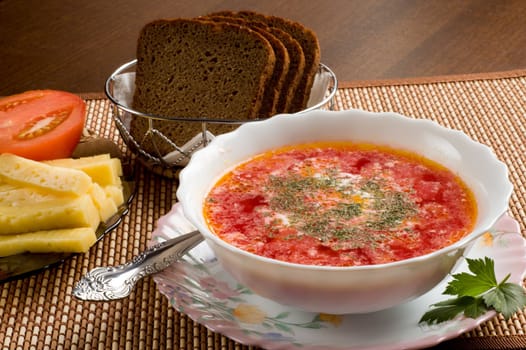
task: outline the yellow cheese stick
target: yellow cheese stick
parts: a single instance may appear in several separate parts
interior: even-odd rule
[[[9,185],[0,185],[0,209],[4,206],[21,207],[23,211],[25,206],[32,206],[39,202],[48,202],[49,205],[53,205],[54,201],[61,199],[75,200],[76,196],[62,196],[55,193],[38,191],[34,188],[24,187],[17,187]],[[100,218],[104,222],[118,211],[116,200],[120,200],[119,196],[114,196],[112,192],[108,192],[96,183],[93,183],[88,192],[99,212]],[[120,197],[122,197],[122,189],[115,188],[115,193],[120,192]],[[122,204],[123,199],[119,204]]]
[[[1,182],[0,185],[0,194],[4,193],[2,192],[7,192],[19,187],[14,185]]]
[[[124,196],[123,189],[121,185],[109,185],[104,187],[103,188],[103,189],[108,197],[112,198],[117,207],[124,203]]]
[[[31,160],[11,154],[0,154],[0,178],[3,182],[21,186],[33,186],[41,189],[59,193],[79,195],[87,192],[92,182],[91,178],[84,172],[76,169],[51,166],[45,163]]]
[[[60,159],[45,161],[46,164],[63,167],[71,168],[83,171],[92,178],[92,181],[97,183],[102,186],[113,185],[120,185],[121,183],[120,176],[123,176],[122,164],[118,158],[110,158],[108,154],[103,154],[89,157]]]
[[[56,159],[46,160],[43,162],[54,164],[52,163],[61,164],[67,167],[72,167],[76,164],[85,163],[98,162],[102,160],[107,160],[111,159],[111,157],[109,153],[105,153],[103,154],[99,154],[90,156],[86,156],[78,158],[62,158]]]
[[[42,191],[35,187],[21,187],[8,184],[0,185],[0,206],[22,206],[34,204],[34,203],[59,199],[73,198],[76,196],[66,195],[61,195],[55,192],[49,192]]]
[[[42,231],[11,235],[0,235],[0,256],[5,256],[14,255],[26,252],[35,253],[68,252],[72,252],[79,253],[88,251],[91,246],[96,242],[96,237],[95,230],[86,226],[85,228],[77,228],[54,230]]]
[[[94,203],[97,208],[99,212],[100,218],[102,221],[106,221],[118,211],[117,206],[112,198],[106,194],[106,193],[100,185],[94,182],[89,191]]]
[[[100,222],[99,212],[90,195],[86,194],[70,199],[59,199],[34,203],[23,206],[0,206],[0,235],[21,233],[62,228],[89,227],[96,229]]]

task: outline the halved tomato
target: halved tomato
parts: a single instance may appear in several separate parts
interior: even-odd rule
[[[85,102],[78,96],[67,92],[52,90],[34,90],[15,95],[0,98],[0,153],[10,153],[34,160],[45,160],[70,157],[80,139],[85,122],[86,108]]]

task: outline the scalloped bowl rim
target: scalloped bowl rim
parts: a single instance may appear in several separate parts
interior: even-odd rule
[[[209,145],[193,154],[189,163],[180,173],[180,182],[176,195],[183,208],[184,215],[206,238],[234,253],[239,254],[269,263],[301,269],[325,271],[359,271],[376,270],[418,263],[426,260],[464,248],[471,242],[491,228],[507,210],[513,187],[509,179],[509,172],[506,164],[499,160],[491,148],[470,138],[464,132],[445,127],[432,120],[411,118],[394,112],[371,112],[354,109],[348,109],[341,111],[328,111],[320,110],[307,112],[300,115],[286,114],[280,114],[266,120],[244,124],[234,131],[217,136]],[[192,181],[204,170],[202,165],[213,160],[216,156],[224,153],[223,148],[225,144],[235,143],[242,135],[257,135],[264,129],[279,129],[290,123],[294,124],[318,118],[318,114],[326,118],[332,115],[336,118],[360,118],[366,120],[378,118],[384,118],[404,126],[411,126],[423,128],[454,142],[470,147],[478,152],[480,157],[490,159],[493,163],[489,168],[494,170],[502,184],[501,194],[496,205],[494,216],[485,219],[485,225],[472,232],[453,244],[427,254],[389,263],[341,267],[337,266],[324,266],[292,263],[260,256],[246,251],[229,244],[211,232],[204,221],[199,218],[203,212],[195,213],[188,205],[188,198],[192,196]],[[220,177],[244,160],[240,160],[226,166],[204,192],[205,196]],[[253,153],[253,155],[281,146],[262,147],[260,152]],[[327,141],[324,139],[312,139],[312,141]],[[293,144],[298,142],[283,143],[283,145]],[[375,143],[374,139],[368,142]]]

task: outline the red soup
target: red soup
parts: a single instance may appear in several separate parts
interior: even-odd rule
[[[257,255],[299,264],[334,266],[368,265],[392,262],[426,254],[452,244],[470,232],[476,219],[476,204],[472,193],[458,176],[439,164],[413,153],[367,144],[339,143],[312,143],[281,148],[261,154],[240,165],[222,177],[207,195],[204,206],[204,214],[211,231],[230,244]]]

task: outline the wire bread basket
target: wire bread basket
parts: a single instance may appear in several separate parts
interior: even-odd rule
[[[116,126],[127,147],[147,169],[165,177],[177,179],[179,172],[187,163],[194,152],[205,146],[218,134],[232,130],[243,123],[261,120],[257,119],[243,121],[206,118],[185,118],[174,116],[162,116],[144,113],[135,110],[131,107],[135,88],[135,75],[136,59],[124,64],[114,71],[107,80],[105,86],[105,92],[112,104],[112,116]],[[316,109],[333,109],[333,98],[337,90],[337,78],[329,67],[320,63],[311,92],[307,108],[295,114],[299,114]],[[142,125],[140,132],[133,128],[133,123]],[[169,130],[181,130],[175,137]],[[193,132],[186,136],[186,130]],[[212,131],[216,131],[215,135]]]

